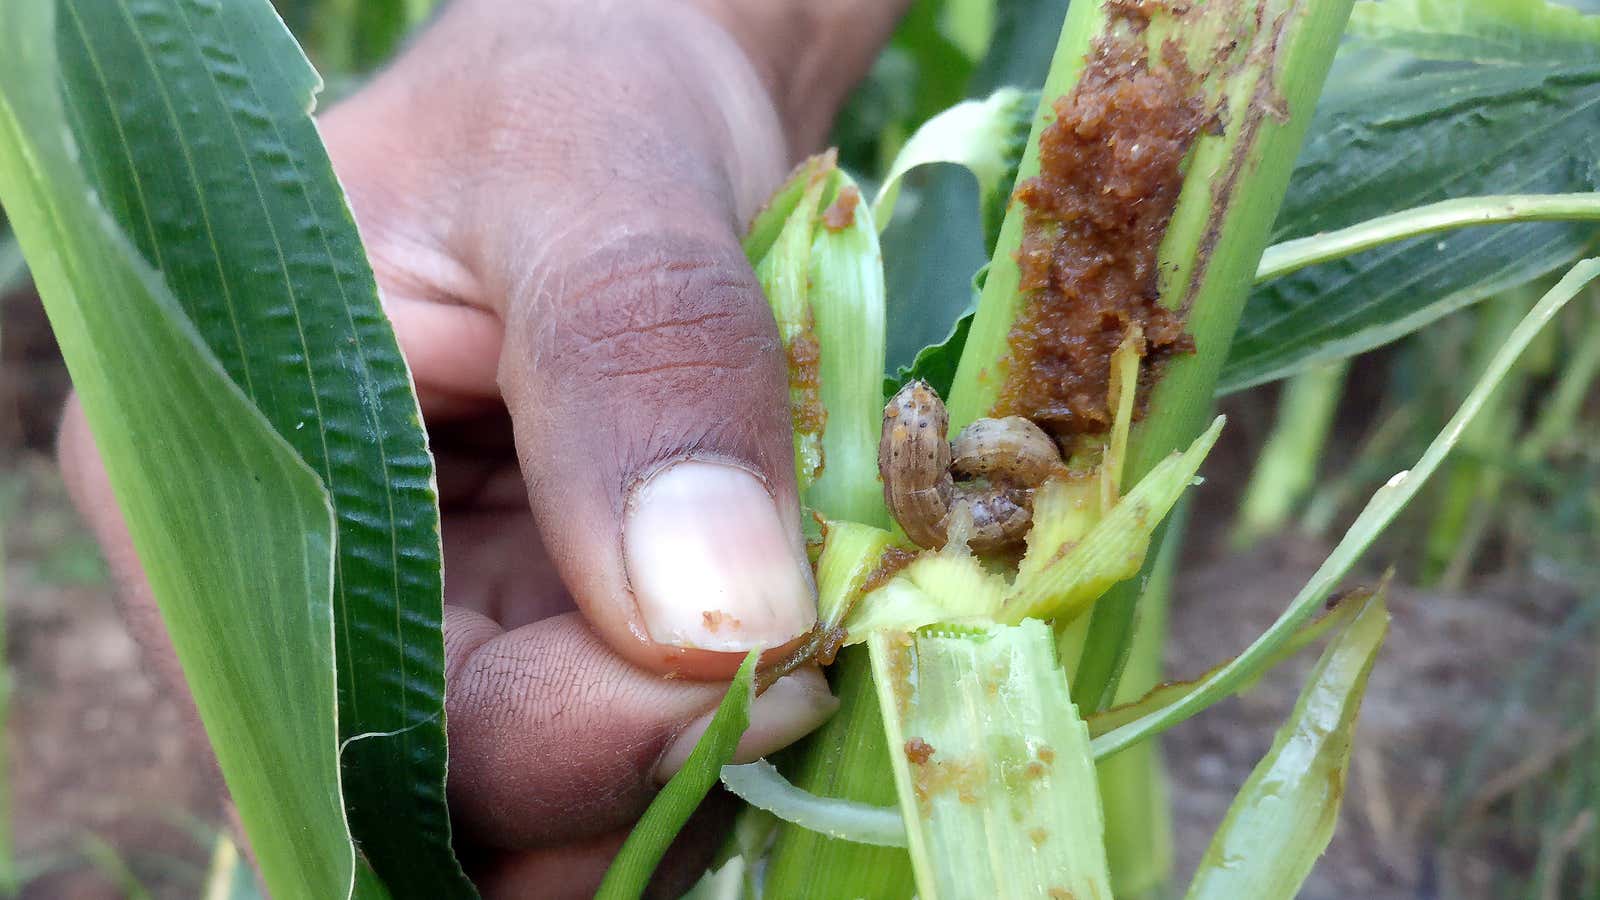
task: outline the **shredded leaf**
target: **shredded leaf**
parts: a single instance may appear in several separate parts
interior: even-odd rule
[[[830,518],[887,526],[890,520],[876,486],[876,457],[880,411],[875,394],[885,366],[885,292],[881,258],[871,210],[861,203],[859,189],[828,152],[802,164],[756,219],[744,247],[774,314],[787,359],[797,481],[805,504]]]
[[[1028,617],[1053,618],[1060,624],[1079,615],[1110,586],[1139,573],[1153,533],[1193,479],[1195,473],[1219,435],[1224,420],[1220,416],[1187,450],[1161,461],[1078,541],[1070,529],[1055,530],[1053,523],[1070,521],[1082,499],[1064,492],[1042,492],[1036,496],[1036,523],[1028,547],[1000,620],[1014,623]]]
[[[925,553],[857,605],[845,622],[847,645],[861,643],[874,631],[904,632],[939,622],[985,624],[991,622],[1000,610],[1008,587],[1004,577],[987,571],[973,557]]]
[[[1200,864],[1187,894],[1188,900],[1227,900],[1247,896],[1264,900],[1292,900],[1333,835],[1344,790],[1356,720],[1369,675],[1385,635],[1389,618],[1381,591],[1366,600],[1355,619],[1326,650],[1308,680],[1287,723],[1278,731],[1272,746],[1236,796]]]
[[[919,896],[927,900],[941,898],[1057,896],[1087,898],[1111,897],[1103,837],[1104,825],[1087,731],[1068,695],[1067,682],[1057,661],[1053,633],[1046,624],[1032,619],[1019,625],[972,630],[929,628],[914,634],[873,633],[869,646]]]

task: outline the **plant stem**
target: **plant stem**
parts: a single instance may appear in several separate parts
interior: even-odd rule
[[[1129,900],[1158,897],[1170,877],[1173,860],[1172,820],[1167,775],[1158,740],[1153,739],[1096,765],[1106,825],[1105,841],[1114,894]],[[1172,522],[1156,556],[1116,698],[1118,704],[1136,701],[1161,681],[1172,582],[1181,547],[1188,505],[1185,501],[1173,513]]]
[[[812,793],[894,808],[897,799],[867,647],[845,648],[830,673],[841,704],[839,711],[788,756],[797,763],[790,770],[790,782]],[[780,826],[769,859],[765,890],[768,897],[909,897],[914,889],[910,860],[905,849],[865,845],[836,839],[786,823]]]
[[[1162,300],[1186,310],[1196,353],[1174,359],[1151,393],[1144,421],[1135,426],[1123,484],[1133,483],[1170,452],[1189,444],[1210,416],[1216,383],[1304,136],[1352,4],[1351,0],[1309,0],[1284,10],[1271,3],[1256,4],[1278,28],[1269,61],[1264,68],[1248,67],[1225,86],[1236,101],[1222,137],[1204,138],[1196,149],[1183,194],[1163,246],[1163,263],[1179,273]],[[1135,578],[1113,587],[1096,605],[1073,696],[1086,713],[1105,707],[1114,697],[1140,594],[1141,579]],[[1281,119],[1265,107],[1280,102]]]

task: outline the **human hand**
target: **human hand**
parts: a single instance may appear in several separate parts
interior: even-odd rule
[[[818,145],[841,96],[864,71],[904,3],[729,0],[564,3],[458,0],[386,71],[319,122],[350,199],[399,341],[413,371],[438,463],[445,550],[449,794],[458,837],[486,894],[551,896],[589,893],[632,822],[687,754],[724,689],[726,679],[749,648],[790,646],[814,624],[816,598],[800,532],[783,355],[767,305],[739,246],[744,225],[799,154]],[[130,625],[177,685],[182,682],[80,411],[70,403],[62,434],[62,467],[122,586]],[[739,755],[749,759],[778,749],[820,724],[837,705],[814,668],[784,677],[758,699]]]

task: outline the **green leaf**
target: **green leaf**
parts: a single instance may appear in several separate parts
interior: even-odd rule
[[[266,2],[193,5],[167,0],[67,0],[56,27],[65,99],[93,187],[150,266],[158,270],[210,351],[262,415],[317,475],[332,497],[337,520],[333,592],[344,791],[352,831],[365,856],[393,890],[409,896],[464,896],[473,893],[451,851],[445,780],[441,556],[434,471],[410,377],[383,309],[350,212],[310,116],[320,81]]]
[[[1036,619],[1021,624],[970,631],[932,627],[912,635],[875,632],[869,644],[919,896],[928,900],[939,898],[1061,896],[1089,898],[1111,896],[1103,838],[1103,819],[1087,731],[1070,700],[1050,627]]]
[[[1545,0],[1363,0],[1353,8],[1348,33],[1373,44],[1429,59],[1500,63],[1538,63],[1591,62],[1600,60],[1600,16],[1587,15],[1569,5]]]
[[[902,210],[897,226],[883,237],[889,309],[888,360],[903,373],[924,348],[946,345],[948,375],[915,366],[945,397],[971,320],[964,326],[957,322],[974,308],[967,285],[969,276],[985,264],[997,239],[1000,222],[991,220],[985,210],[1004,211],[980,195],[970,178],[954,168],[942,167],[912,174],[919,202],[914,210]],[[996,4],[990,49],[971,74],[966,96],[984,96],[1010,85],[1035,92],[1043,83],[1067,5],[1066,0],[1009,0]],[[996,194],[1008,200],[1012,186],[1008,181]],[[948,337],[954,329],[960,333],[953,345]]]
[[[788,360],[796,471],[804,503],[829,518],[887,526],[890,520],[877,485],[877,447],[882,413],[876,392],[883,372],[885,295],[881,259],[872,215],[853,180],[836,166],[830,153],[804,162],[753,223],[744,247],[774,314]]]
[[[56,90],[63,77],[55,56],[53,3],[0,4],[0,194],[29,261],[137,551],[266,882],[278,897],[344,897],[351,891],[355,859],[341,804],[335,712],[334,631],[331,606],[334,512],[316,474],[268,424],[217,363],[154,267],[147,264],[96,200],[99,193],[79,166],[88,160],[70,141],[69,123]],[[263,276],[250,295],[269,298],[285,284]]]
[[[939,343],[927,346],[917,353],[910,366],[900,367],[895,375],[885,377],[883,391],[885,399],[891,397],[910,381],[919,379],[928,382],[933,389],[942,396],[947,395],[959,366],[960,356],[969,334],[974,314],[970,311],[958,317],[947,338]]]
[[[904,175],[917,167],[941,163],[954,163],[966,168],[977,179],[983,219],[998,230],[1025,146],[1039,94],[1003,87],[984,100],[971,100],[952,106],[925,122],[907,141],[891,165],[873,202],[873,214],[881,231],[889,225]]]
[[[1585,259],[1573,267],[1535,306],[1514,329],[1455,414],[1412,469],[1399,473],[1376,492],[1336,547],[1276,621],[1241,654],[1206,676],[1171,703],[1094,738],[1095,758],[1108,756],[1186,719],[1229,694],[1257,675],[1310,619],[1341,578],[1434,473],[1533,338],[1583,287],[1600,275],[1600,259]]]
[[[1091,737],[1098,737],[1121,726],[1158,712],[1203,686],[1209,676],[1223,668],[1220,664],[1200,677],[1181,681],[1164,681],[1152,687],[1141,695],[1086,718]],[[1372,595],[1373,590],[1357,589],[1340,596],[1325,614],[1301,626],[1262,663],[1251,680],[1237,685],[1237,691],[1245,691],[1258,678],[1298,652],[1348,624]]]
[[[641,896],[659,862],[673,840],[719,778],[722,768],[730,762],[741,737],[749,725],[749,709],[753,699],[753,679],[760,648],[747,654],[705,731],[683,765],[656,797],[634,827],[608,869],[596,896],[600,900],[622,900]]]
[[[1351,226],[1401,209],[1477,194],[1575,193],[1600,188],[1600,66],[1556,67],[1527,65],[1458,70],[1345,89],[1324,97],[1274,231],[1274,240],[1298,238]],[[1388,244],[1350,258],[1300,271],[1257,288],[1250,296],[1218,386],[1221,392],[1233,391],[1381,346],[1460,308],[1556,271],[1581,255],[1595,233],[1591,225],[1550,222],[1482,227]]]
[[[1224,419],[1220,417],[1182,453],[1173,453],[1153,467],[1085,533],[1073,526],[1074,513],[1082,504],[1069,494],[1042,490],[1036,501],[1036,524],[1029,536],[1027,552],[999,619],[1012,624],[1030,616],[1069,622],[1113,585],[1139,573],[1154,533],[1189,485],[1221,432]]]
[[[727,765],[722,768],[720,778],[729,790],[747,802],[793,824],[843,840],[882,846],[906,847],[906,837],[904,823],[897,809],[822,797],[803,791],[787,781],[770,762],[759,760],[745,765]]]
[[[1387,630],[1389,617],[1381,592],[1370,598],[1352,623],[1330,645],[1319,660],[1285,725],[1278,732],[1270,749],[1245,781],[1200,863],[1186,896],[1191,900],[1229,900],[1240,897],[1292,900],[1333,835],[1344,790],[1357,716],[1369,675]]]

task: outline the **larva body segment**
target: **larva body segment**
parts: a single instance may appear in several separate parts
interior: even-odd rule
[[[952,443],[952,467],[955,474],[971,478],[984,478],[1009,484],[1037,487],[1062,467],[1060,455],[1053,440],[1036,424],[1020,416],[978,419],[963,429]]]
[[[942,401],[929,385],[920,380],[909,383],[898,392],[885,407],[879,450],[879,465],[886,505],[912,541],[922,547],[935,548],[943,545],[945,536],[944,520],[954,499],[955,485],[950,471],[951,453],[947,442],[948,414]]]
[[[887,506],[910,540],[923,548],[938,549],[946,543],[953,511],[963,510],[969,523],[967,545],[975,552],[992,552],[1021,542],[1031,524],[1032,490],[1063,467],[1052,439],[1033,423],[1021,417],[976,420],[958,435],[953,445],[947,442],[948,414],[939,396],[923,381],[914,381],[903,387],[885,407],[878,460]],[[954,481],[957,474],[973,480]]]

